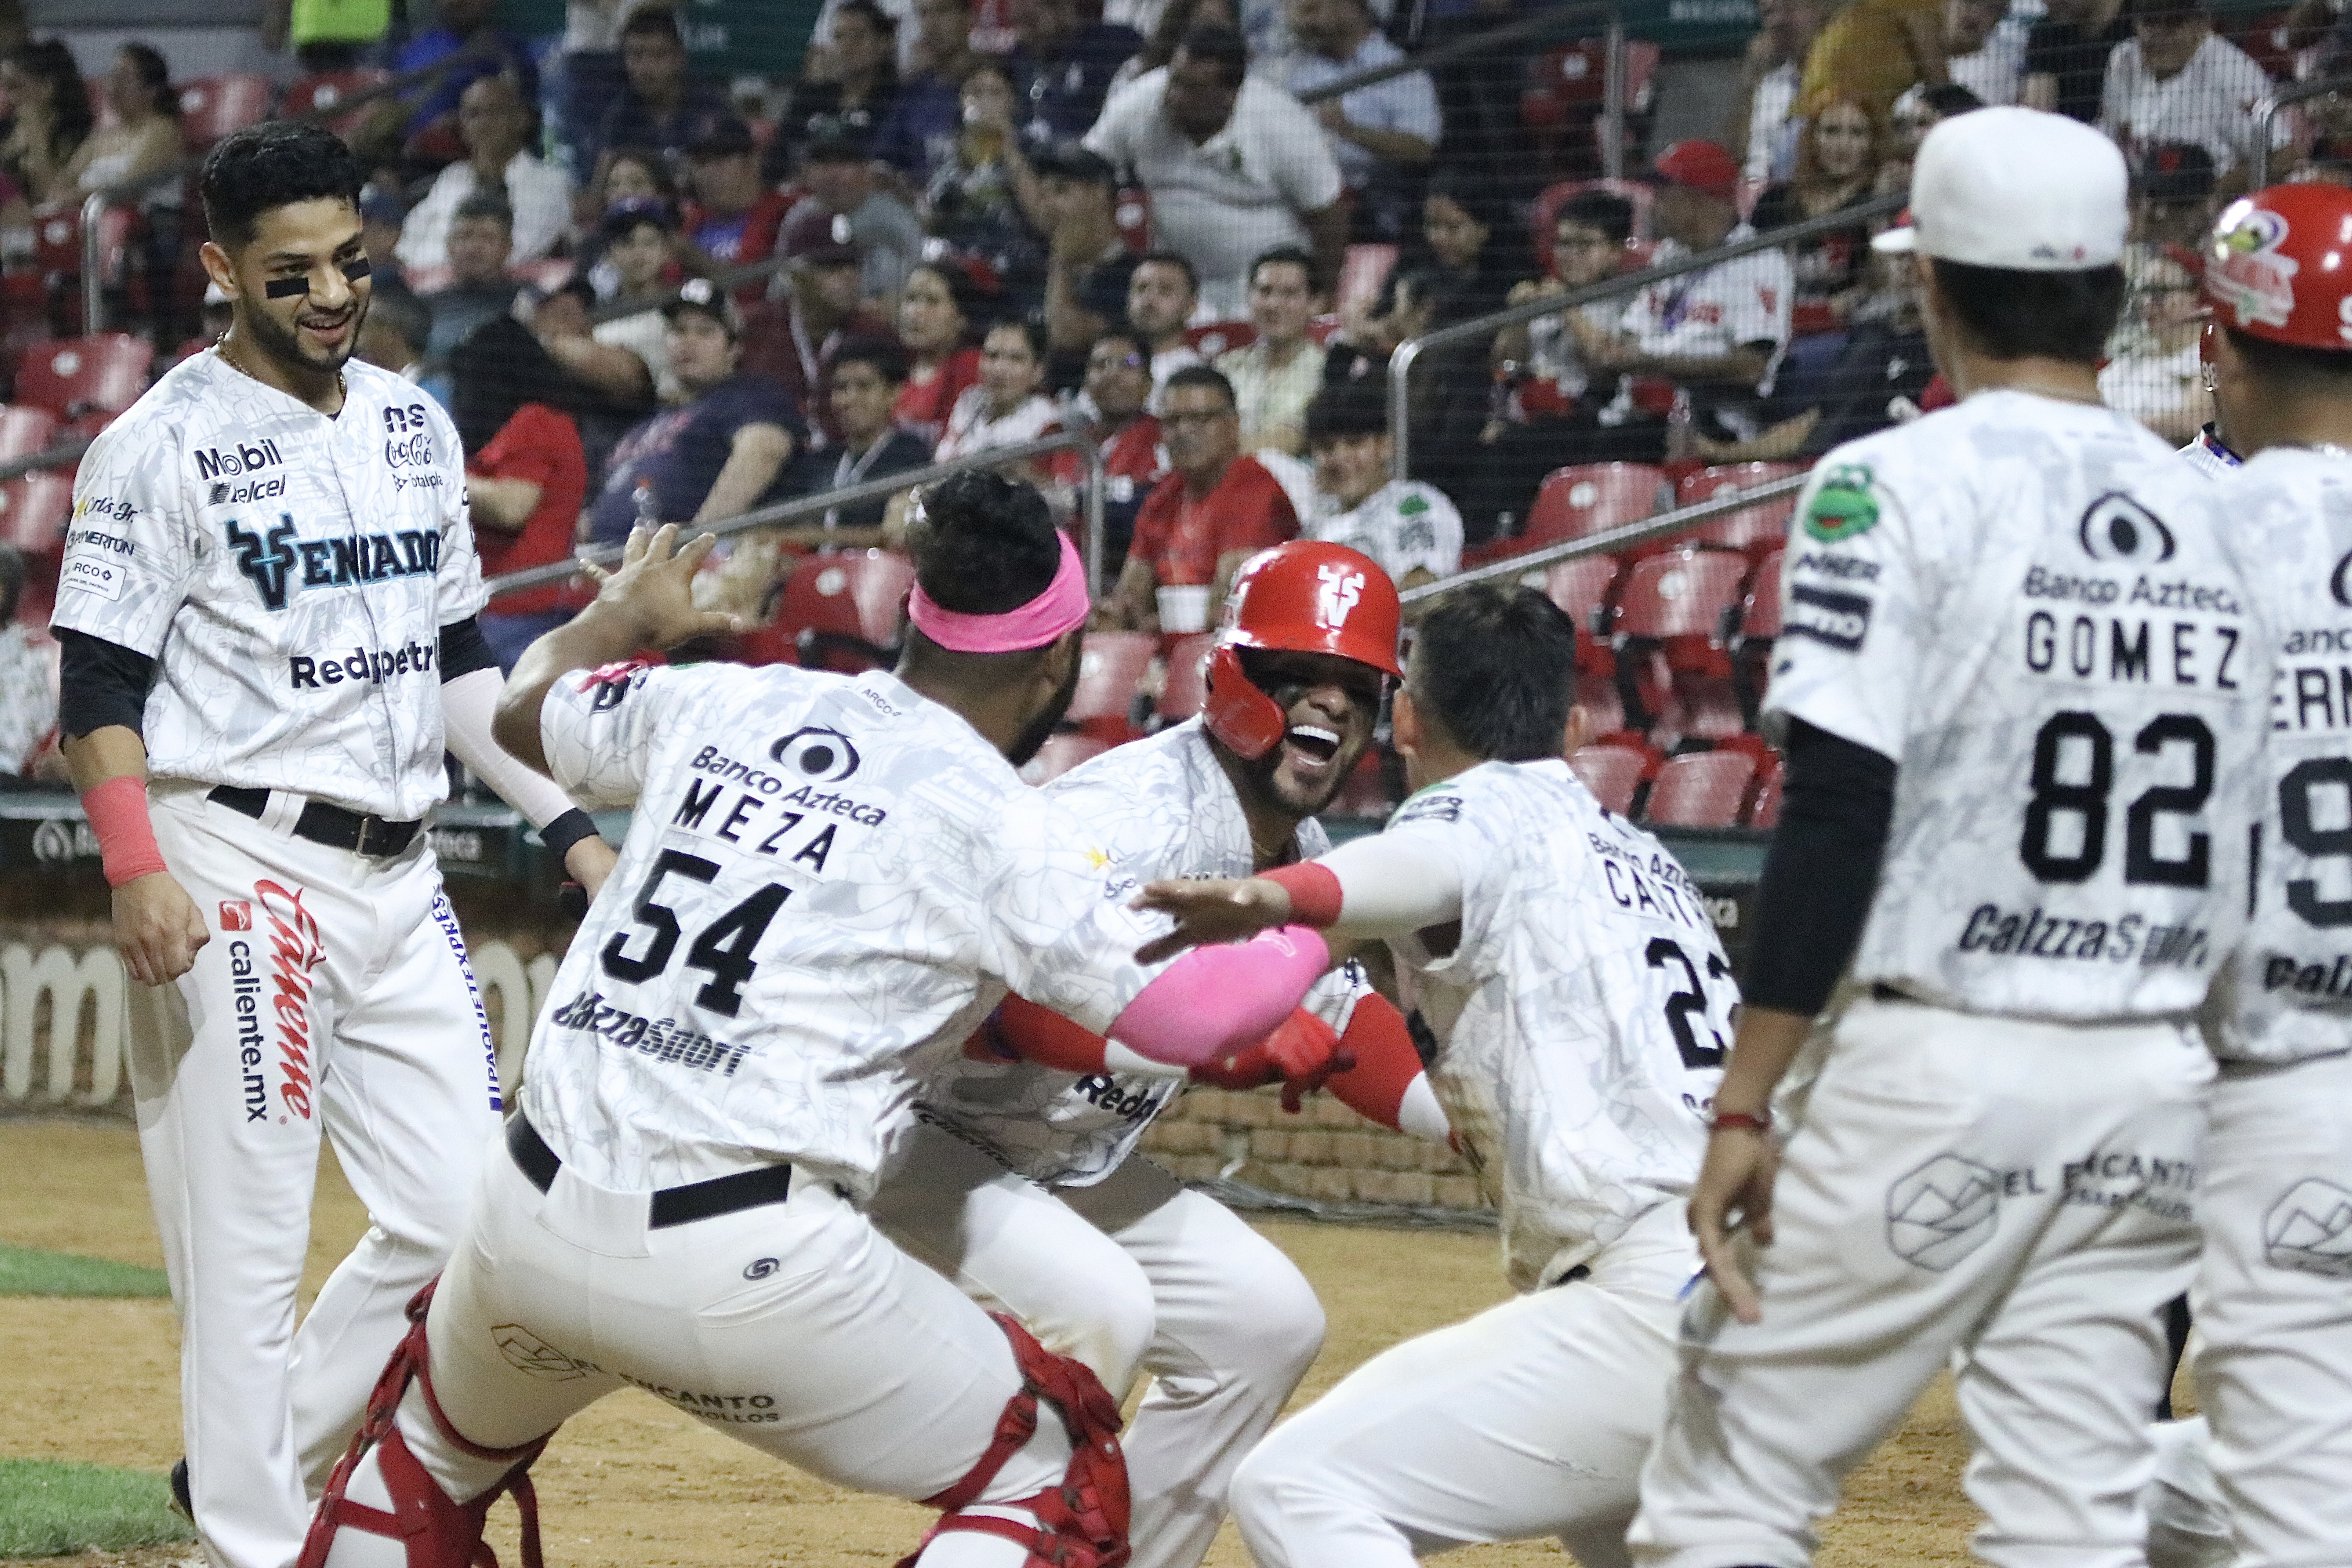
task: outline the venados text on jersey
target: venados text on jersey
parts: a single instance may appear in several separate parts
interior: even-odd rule
[[[348,681],[376,683],[414,673],[422,674],[433,669],[437,651],[433,645],[413,641],[397,650],[370,650],[355,646],[346,657],[320,659],[304,656],[289,656],[289,684],[296,688],[318,689]]]
[[[2184,580],[2159,583],[2144,574],[2137,577],[2127,593],[2119,580],[2049,571],[2038,565],[2030,568],[2021,591],[2028,597],[2105,605],[2122,602],[2160,609],[2189,609],[2236,616],[2243,614],[2242,605],[2228,588],[2201,586]]]
[[[2182,688],[2210,687],[2221,692],[2239,689],[2235,659],[2242,638],[2238,627],[2196,622],[2076,615],[2064,619],[2039,608],[2026,616],[2023,636],[2024,666],[2032,673],[2140,683],[2161,682]]]
[[[2027,910],[2005,910],[1989,902],[1974,908],[1956,945],[1961,951],[2008,957],[2107,962],[2122,964],[2137,959],[2142,968],[2169,965],[2196,970],[2210,963],[2210,941],[2206,928],[2152,923],[2135,912],[2113,921],[2055,917],[2038,906]]]
[[[650,1020],[608,1005],[599,993],[586,991],[560,1008],[550,1019],[551,1026],[593,1033],[625,1049],[633,1049],[660,1061],[673,1061],[688,1068],[733,1076],[751,1048],[748,1044],[734,1046],[684,1026],[672,1018]]]

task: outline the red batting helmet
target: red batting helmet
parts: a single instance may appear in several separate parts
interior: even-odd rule
[[[2220,325],[2277,343],[2352,352],[2352,190],[2323,183],[2273,185],[2233,203],[2222,212],[2215,226],[2205,269],[2205,292]]]
[[[1218,740],[1245,759],[1261,757],[1280,741],[1288,721],[1274,700],[1247,679],[1238,649],[1318,653],[1350,659],[1401,679],[1402,672],[1397,656],[1402,610],[1396,589],[1386,573],[1371,559],[1344,545],[1301,540],[1264,551],[1244,563],[1235,575],[1208,668],[1208,692],[1203,710],[1204,724]]]

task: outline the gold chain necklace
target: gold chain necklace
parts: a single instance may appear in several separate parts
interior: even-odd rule
[[[231,348],[231,331],[225,331],[215,340],[215,348],[219,356],[239,373],[266,385],[271,384],[243,363]],[[339,367],[336,373],[336,388],[339,400],[348,400],[347,384],[344,372]]]

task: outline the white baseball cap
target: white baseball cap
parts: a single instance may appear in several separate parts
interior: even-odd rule
[[[1928,131],[1915,161],[1910,198],[1910,226],[1889,229],[1872,241],[1879,251],[1910,251],[1967,265],[2021,271],[2084,270],[2117,263],[2129,230],[2128,171],[2120,150],[2101,132],[2069,117],[2017,107],[1974,110],[1943,121]]]

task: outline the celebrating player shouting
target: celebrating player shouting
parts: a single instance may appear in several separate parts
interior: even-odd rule
[[[1767,703],[1787,731],[1790,787],[1759,892],[1758,939],[1691,1216],[1712,1280],[1684,1320],[1683,1369],[1630,1539],[1636,1562],[1668,1568],[1805,1564],[1842,1481],[1948,1363],[1976,1447],[1967,1489],[1988,1517],[1974,1549],[2001,1568],[2139,1563],[2153,1452],[2147,1427],[2166,1362],[2160,1311],[2193,1270],[2204,1092],[2214,1070],[2190,1020],[2244,926],[2249,830],[2258,815],[2273,662],[2249,584],[2225,543],[2216,489],[2133,420],[2099,405],[2095,374],[2121,297],[2126,170],[2112,142],[2064,117],[1998,107],[1944,121],[1919,150],[1911,204],[1927,337],[1961,405],[1831,452],[1802,495],[1790,551],[1788,616]],[[1771,1135],[1771,1095],[1843,973],[1855,997],[1829,1025],[1821,1072],[1783,1152]]]
[[[2347,1298],[2345,1211],[2352,1200],[2352,838],[2345,814],[2352,791],[2352,718],[2342,684],[2352,640],[2352,348],[2343,332],[2352,297],[2352,194],[2329,184],[2263,189],[2223,213],[2209,257],[2204,286],[2216,315],[2212,370],[2218,416],[2246,465],[2221,493],[2280,643],[2252,931],[2217,986],[2210,1040],[2221,1059],[2199,1205],[2205,1246],[2192,1298],[2203,1342],[2195,1374],[2212,1436],[2210,1455],[2243,1568],[2342,1561],[2352,1537],[2352,1298]]]
[[[888,1243],[858,1209],[919,1079],[961,1046],[1010,985],[1114,1039],[1113,1058],[1194,1066],[1264,1036],[1292,1011],[1328,956],[1311,932],[1150,976],[1131,953],[1160,924],[1125,908],[1132,880],[1093,846],[1089,828],[1015,774],[1069,705],[1087,605],[1083,567],[1034,488],[970,473],[929,489],[908,532],[917,567],[907,650],[894,677],[717,666],[575,672],[715,626],[688,594],[709,536],[673,556],[674,527],[632,538],[626,565],[578,619],[528,649],[499,717],[501,738],[592,800],[635,807],[614,900],[600,901],[571,947],[534,1035],[530,1079],[430,1311],[388,1372],[388,1390],[415,1373],[393,1425],[372,1427],[328,1493],[305,1564],[467,1563],[489,1500],[562,1419],[625,1384],[819,1476],[942,1508],[927,1564],[1118,1561],[1127,1547],[1117,1407],[1086,1370],[998,1327],[945,1280]],[[1062,1419],[1037,1421],[1041,1391]]]
[[[1007,1000],[993,1034],[1033,1062],[959,1058],[926,1088],[920,1122],[897,1150],[872,1211],[885,1230],[980,1300],[1009,1309],[1051,1346],[1083,1360],[1120,1394],[1140,1363],[1155,1378],[1127,1434],[1138,1568],[1190,1568],[1204,1556],[1219,1524],[1231,1470],[1272,1422],[1322,1344],[1323,1313],[1297,1267],[1228,1210],[1134,1152],[1137,1142],[1181,1086],[1100,1069],[1100,1042],[1018,997]],[[1256,555],[1238,571],[1211,667],[1205,715],[1088,762],[1045,790],[1088,829],[1095,846],[1138,878],[1234,877],[1322,852],[1329,842],[1312,816],[1330,801],[1370,742],[1386,681],[1396,674],[1400,609],[1395,589],[1378,565],[1355,551],[1328,543],[1291,542]],[[1402,1117],[1438,1138],[1445,1130],[1401,1017],[1350,965],[1319,982],[1295,1030],[1342,1037],[1357,1066],[1331,1081],[1339,1097],[1392,1127]],[[1075,1048],[1063,1071],[1040,1064]]]
[[[583,813],[495,745],[489,726],[501,679],[474,620],[483,602],[455,427],[415,386],[352,358],[371,295],[356,203],[362,176],[341,142],[319,127],[271,122],[225,138],[207,157],[201,184],[213,237],[201,257],[235,312],[222,342],[174,368],[100,437],[80,466],[54,624],[63,645],[64,749],[103,852],[118,947],[133,979],[131,1070],[149,1187],[182,1331],[186,1500],[213,1562],[236,1568],[284,1568],[299,1546],[314,1492],[358,1424],[375,1368],[402,1334],[402,1305],[442,1264],[501,1104],[483,1010],[420,818],[445,795],[444,743],[524,812],[592,889],[613,860]],[[322,1131],[373,1223],[294,1331]]]
[[[1698,1264],[1676,1203],[1693,1182],[1737,992],[1706,908],[1681,867],[1650,835],[1600,807],[1559,758],[1581,740],[1582,712],[1570,710],[1576,635],[1569,618],[1535,590],[1477,584],[1444,595],[1423,619],[1393,723],[1416,792],[1384,833],[1244,882],[1153,882],[1145,901],[1177,914],[1186,936],[1215,940],[1298,919],[1343,937],[1388,939],[1406,995],[1439,1043],[1433,1071],[1461,1144],[1500,1199],[1507,1267],[1518,1299],[1374,1357],[1243,1461],[1232,1502],[1244,1538],[1263,1568],[1406,1568],[1417,1556],[1467,1543],[1555,1535],[1586,1568],[1622,1563],[1641,1464],[1660,1422],[1672,1372],[1678,1296]]]

